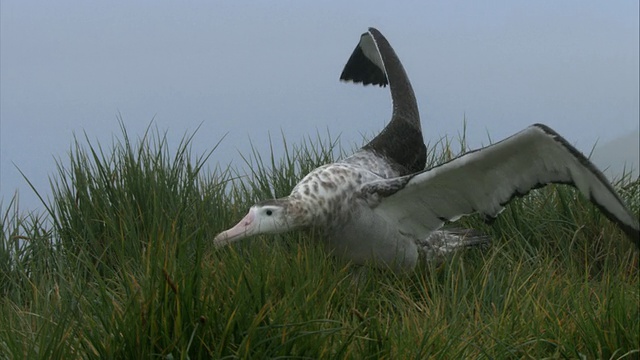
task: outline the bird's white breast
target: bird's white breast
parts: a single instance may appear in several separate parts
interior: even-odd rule
[[[401,233],[396,225],[388,222],[377,214],[365,203],[357,200],[352,212],[350,220],[326,235],[326,247],[337,256],[347,259],[357,264],[376,263],[381,263],[396,269],[411,269],[418,263],[418,251],[416,243],[412,238]]]

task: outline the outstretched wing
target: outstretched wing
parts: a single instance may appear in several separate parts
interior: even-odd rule
[[[346,64],[339,78],[344,81],[351,81],[365,85],[371,84],[382,86],[389,85],[393,103],[393,112],[391,120],[382,132],[360,150],[357,154],[343,161],[362,166],[386,178],[390,177],[407,175],[424,169],[426,158],[426,148],[423,140],[417,102],[409,80],[403,67],[397,55],[385,37],[377,29],[369,28],[368,32],[362,34],[359,42]]]
[[[361,191],[370,195],[378,196],[379,202],[374,211],[400,227],[401,231],[412,234],[418,238],[424,238],[432,231],[442,226],[445,221],[455,221],[464,215],[478,212],[490,217],[496,217],[514,196],[527,194],[530,190],[552,183],[568,184],[577,188],[592,202],[601,209],[608,218],[613,221],[640,247],[640,230],[637,217],[628,209],[605,177],[588,159],[553,130],[544,125],[536,124],[498,143],[463,155],[444,164],[422,172],[396,179],[382,180],[364,186]]]

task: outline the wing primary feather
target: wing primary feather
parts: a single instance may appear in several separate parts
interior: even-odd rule
[[[586,168],[600,180],[614,196],[621,206],[626,208],[624,203],[606,177],[591,161],[559,134],[549,127],[543,124],[533,124],[549,135],[566,149]],[[636,216],[636,224],[630,224],[620,221],[607,207],[600,203],[591,188],[584,195],[610,220],[618,225],[625,233],[636,245],[640,250],[640,228],[639,230]],[[570,182],[564,182],[564,184],[575,185]],[[579,189],[584,193],[583,189]]]
[[[375,39],[368,33],[363,33],[360,41],[354,50],[343,70],[339,80],[347,81],[351,81],[355,83],[361,83],[364,85],[374,84],[384,88],[389,83],[384,65],[381,60]]]

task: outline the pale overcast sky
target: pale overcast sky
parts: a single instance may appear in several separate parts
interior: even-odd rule
[[[362,134],[373,135],[389,120],[391,109],[389,90],[341,83],[337,79],[360,36],[370,25],[378,28],[387,37],[404,64],[418,98],[426,140],[459,133],[466,116],[468,137],[475,146],[487,142],[487,132],[496,141],[539,121],[550,126],[587,153],[593,146],[637,131],[639,119],[639,48],[638,1],[411,1],[407,2],[279,1],[240,2],[194,1],[113,1],[106,2],[2,0],[0,12],[0,199],[6,203],[18,188],[23,209],[38,205],[16,168],[20,168],[42,193],[49,194],[48,176],[55,172],[55,159],[66,160],[75,133],[81,137],[83,132],[106,147],[119,132],[117,113],[121,114],[131,137],[141,136],[151,120],[175,142],[201,125],[192,150],[201,155],[228,133],[220,148],[213,155],[209,164],[243,163],[237,152],[248,154],[251,140],[258,149],[268,151],[267,133],[278,136],[282,130],[291,144],[307,135],[328,129],[347,148],[361,142]]]

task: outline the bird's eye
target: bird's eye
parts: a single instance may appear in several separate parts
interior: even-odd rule
[[[267,216],[271,216],[273,212],[271,211],[273,210],[266,210],[266,214]]]

